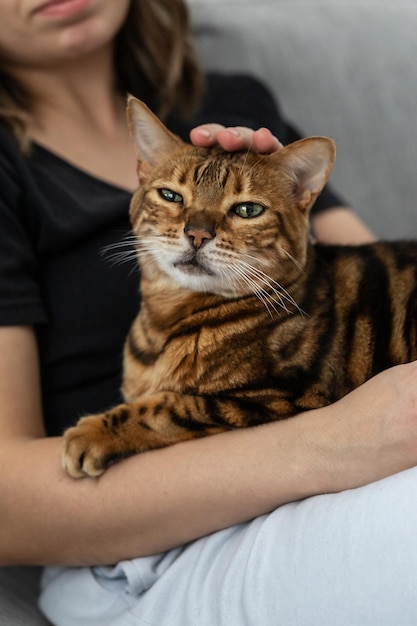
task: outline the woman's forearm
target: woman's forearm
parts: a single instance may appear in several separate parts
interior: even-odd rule
[[[3,471],[0,478],[0,517],[3,523],[0,538],[0,564],[67,564],[71,565],[112,563],[119,560],[158,552],[235,523],[241,522],[272,509],[284,502],[306,496],[313,490],[308,484],[302,450],[303,443],[291,443],[296,435],[296,420],[291,423],[276,424],[218,435],[130,458],[112,467],[99,479],[71,479],[59,465],[61,439],[43,439],[15,442],[1,452],[1,464],[7,466],[8,481]]]
[[[70,479],[59,466],[61,439],[42,439],[1,444],[0,457],[0,518],[3,522],[0,537],[0,563],[5,564],[101,564],[158,552],[269,511],[286,502],[325,492],[333,492],[362,485],[417,464],[417,365],[413,363],[383,373],[334,405],[280,422],[213,436],[130,458],[112,467],[99,479]]]

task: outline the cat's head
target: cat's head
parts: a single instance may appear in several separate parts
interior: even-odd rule
[[[324,186],[332,168],[335,157],[335,147],[332,140],[322,137],[307,138],[294,143],[273,154],[261,155],[251,152],[227,153],[218,148],[204,149],[186,144],[167,130],[142,102],[129,97],[128,108],[128,121],[137,150],[139,187],[132,200],[130,214],[138,249],[138,257],[143,266],[157,264],[160,271],[185,288],[231,297],[274,289],[278,283],[283,287],[294,281],[305,263],[309,234],[309,211]]]

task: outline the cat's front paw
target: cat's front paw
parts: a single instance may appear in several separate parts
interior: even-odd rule
[[[62,456],[62,466],[69,475],[75,478],[79,478],[87,476],[98,477],[112,464],[135,453],[134,449],[129,451],[118,437],[116,428],[109,428],[108,415],[102,414],[82,418],[75,426],[67,430],[64,434],[64,442]],[[113,418],[113,425],[116,419]]]

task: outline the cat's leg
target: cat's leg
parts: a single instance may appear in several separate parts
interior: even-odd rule
[[[143,397],[139,402],[120,405],[105,413],[81,418],[77,425],[67,430],[64,436],[64,448],[62,458],[63,466],[72,477],[99,476],[112,464],[122,459],[144,451],[167,446],[176,443],[225,431],[242,424],[222,420],[221,415],[224,411],[226,400],[222,402],[204,397],[183,395],[172,392],[160,392],[151,396]],[[233,408],[230,404],[231,415]]]
[[[72,477],[99,476],[113,463],[135,454],[189,440],[215,434],[236,428],[250,426],[289,417],[300,411],[297,407],[289,401],[277,390],[256,390],[253,396],[248,391],[226,396],[209,396],[185,395],[173,392],[162,392],[143,397],[137,402],[120,405],[105,413],[82,418],[75,427],[69,429],[64,436],[63,466]]]

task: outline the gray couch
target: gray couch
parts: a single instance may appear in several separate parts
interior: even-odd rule
[[[417,69],[417,0],[189,0],[202,61],[206,67],[227,71],[232,70],[248,71],[263,79],[278,96],[285,116],[301,128],[304,133],[330,135],[336,140],[338,153],[336,166],[331,179],[334,186],[355,208],[381,238],[417,237]]]
[[[353,205],[381,238],[417,237],[417,126],[415,119],[417,100],[417,36],[417,0],[321,0],[189,0],[195,32],[203,65],[213,69],[250,72],[263,79],[278,96],[286,116],[308,134],[325,134],[335,138],[338,150],[337,164],[332,179],[333,184]],[[33,568],[0,569],[0,626],[39,626],[47,624],[36,611],[38,570]]]

